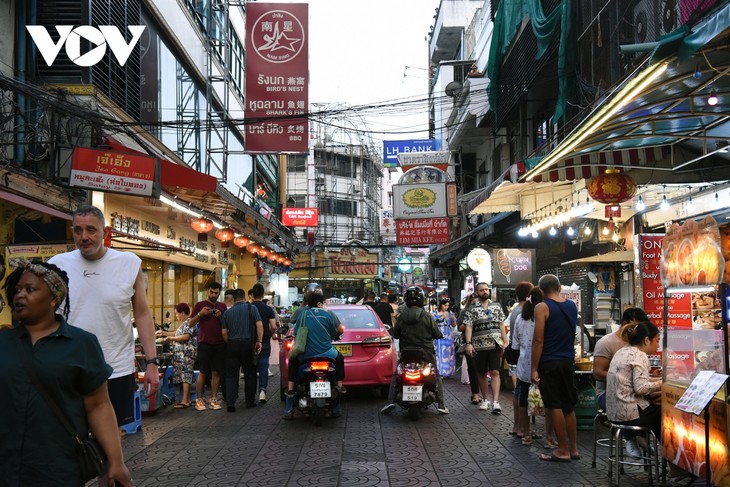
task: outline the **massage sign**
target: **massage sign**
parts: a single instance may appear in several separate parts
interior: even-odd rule
[[[663,456],[676,465],[702,478],[710,468],[714,485],[728,485],[730,481],[730,460],[728,456],[728,408],[725,402],[725,387],[710,403],[710,459],[705,458],[705,418],[676,409],[675,405],[699,372],[707,370],[725,374],[728,356],[725,348],[727,330],[722,318],[719,284],[725,280],[726,257],[730,257],[730,248],[723,249],[727,228],[719,228],[715,220],[708,217],[699,221],[688,220],[682,225],[672,224],[663,238],[660,267],[661,283],[667,296],[664,377],[662,389],[662,434]]]

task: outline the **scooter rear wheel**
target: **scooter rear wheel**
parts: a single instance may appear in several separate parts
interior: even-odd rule
[[[411,420],[415,421],[419,419],[421,410],[420,404],[411,404],[408,409],[408,415]]]

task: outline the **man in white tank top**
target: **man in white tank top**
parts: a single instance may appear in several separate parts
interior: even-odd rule
[[[132,422],[134,418],[134,396],[137,386],[134,379],[134,340],[132,322],[132,317],[146,355],[145,388],[149,395],[154,395],[159,387],[159,373],[158,366],[161,360],[156,357],[155,334],[153,321],[147,300],[140,258],[133,254],[104,247],[105,226],[103,213],[96,207],[86,205],[73,212],[72,233],[77,250],[54,256],[48,261],[60,267],[68,274],[71,300],[68,322],[96,335],[102,348],[106,362],[114,369],[108,383],[109,394],[120,426]]]

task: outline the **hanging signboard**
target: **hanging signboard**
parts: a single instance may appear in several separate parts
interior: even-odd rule
[[[387,141],[383,141],[383,164],[385,168],[393,168],[398,167],[398,158],[399,154],[430,152],[439,150],[440,143],[435,139],[424,139],[420,140],[409,140]]]
[[[404,219],[396,220],[396,241],[398,246],[405,246],[409,245],[416,246],[446,243],[450,241],[449,234],[449,225],[448,218],[428,218],[426,219]]]
[[[246,94],[245,117],[247,121],[245,147],[246,153],[304,153],[308,151],[308,123],[305,117],[308,110],[308,3],[267,3],[249,2],[246,6],[246,65],[245,74]]]
[[[282,223],[284,226],[295,227],[313,227],[318,226],[318,208],[282,208]]]
[[[142,196],[153,196],[157,162],[157,158],[148,156],[77,147],[73,150],[72,167],[69,181],[70,185],[94,190]]]
[[[451,158],[451,151],[431,151],[427,152],[398,153],[398,161],[405,172],[413,166],[422,166],[424,165],[437,167],[443,171],[446,171]]]
[[[440,218],[448,216],[447,209],[446,183],[428,183],[426,184],[415,184],[393,185],[394,215],[396,219],[423,218]]]
[[[494,284],[504,286],[513,286],[522,281],[535,282],[535,270],[534,266],[535,258],[535,249],[497,249],[493,251],[493,257],[492,261],[495,267],[494,276]]]

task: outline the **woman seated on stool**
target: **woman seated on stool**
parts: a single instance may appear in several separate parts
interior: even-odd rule
[[[659,439],[660,435],[661,415],[661,407],[646,398],[661,389],[661,378],[650,377],[650,369],[648,355],[656,353],[659,345],[659,331],[655,325],[647,321],[643,321],[637,324],[631,324],[624,329],[628,345],[616,352],[610,364],[607,380],[607,416],[610,421],[617,424],[649,427]],[[624,437],[633,436],[628,434]]]

